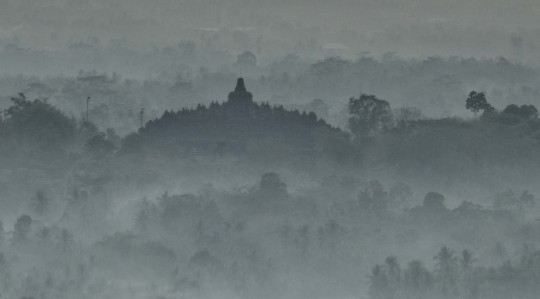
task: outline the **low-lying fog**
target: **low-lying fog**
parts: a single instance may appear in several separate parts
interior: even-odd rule
[[[0,298],[22,299],[77,298],[143,298],[147,299],[200,298],[357,298],[362,299],[537,298],[540,291],[540,208],[538,204],[540,168],[540,66],[539,3],[532,0],[490,1],[281,1],[68,1],[0,0],[0,275]]]

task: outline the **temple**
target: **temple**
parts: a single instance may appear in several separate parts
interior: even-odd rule
[[[253,103],[253,97],[252,93],[247,91],[245,86],[244,79],[242,78],[238,78],[237,83],[237,84],[234,91],[230,92],[228,96],[228,102],[232,104],[239,105],[248,105]]]
[[[249,117],[250,112],[255,104],[253,101],[253,97],[252,93],[247,91],[243,78],[238,78],[236,87],[235,87],[234,91],[230,92],[228,96],[228,100],[226,104],[228,108],[229,114],[232,118],[243,119]]]
[[[315,151],[314,132],[318,130],[325,130],[331,132],[339,132],[340,130],[329,125],[313,113],[300,112],[296,110],[287,110],[280,106],[271,106],[267,103],[259,104],[253,101],[253,94],[247,90],[243,78],[238,78],[235,89],[228,94],[228,99],[225,103],[212,102],[209,106],[199,105],[193,109],[184,108],[176,112],[167,110],[160,118],[148,122],[139,132],[147,137],[161,150],[166,150],[167,147],[182,148],[184,152],[199,155],[212,155],[217,144],[225,142],[227,153],[241,157],[253,155],[257,151],[273,151],[270,147],[281,148],[287,148],[288,153],[296,153],[304,159],[310,159]]]

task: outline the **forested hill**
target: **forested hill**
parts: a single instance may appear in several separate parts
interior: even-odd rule
[[[341,130],[326,123],[323,119],[319,119],[315,113],[300,112],[296,110],[287,110],[280,106],[271,106],[267,103],[258,104],[250,101],[244,108],[229,102],[222,103],[212,102],[209,106],[199,105],[194,109],[182,109],[176,112],[167,110],[160,118],[148,122],[139,132],[145,135],[152,141],[151,143],[161,148],[169,146],[180,148],[182,153],[192,153],[200,155],[210,155],[219,149],[218,143],[222,147],[226,146],[228,153],[243,154],[254,151],[262,151],[266,149],[265,141],[273,140],[289,148],[290,153],[294,155],[299,154],[308,160],[313,157],[315,145],[314,133],[321,130],[329,132],[341,132]]]

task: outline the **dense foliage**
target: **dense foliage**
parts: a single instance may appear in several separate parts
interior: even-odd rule
[[[242,107],[226,102],[165,111],[160,118],[150,113],[122,117],[134,122],[123,127],[135,128],[142,119],[143,125],[138,131],[119,135],[102,120],[123,109],[119,103],[90,106],[88,119],[68,116],[47,99],[29,100],[22,93],[12,99],[0,123],[2,157],[0,232],[0,293],[11,298],[100,297],[273,298],[277,297],[318,298],[338,297],[407,298],[506,298],[513,295],[529,298],[536,294],[535,257],[537,253],[530,244],[539,242],[537,180],[540,163],[540,120],[535,106],[528,104],[493,105],[489,94],[474,91],[460,99],[461,108],[479,108],[467,117],[427,117],[417,107],[393,107],[392,101],[362,93],[341,106],[348,127],[341,129],[330,125],[313,111],[328,115],[328,107],[322,99],[309,102],[311,112],[254,102]],[[82,74],[72,89],[79,92],[83,86],[110,88],[119,79],[97,74]],[[384,264],[372,266],[375,260],[384,260]],[[399,266],[403,260],[412,260],[407,266]]]

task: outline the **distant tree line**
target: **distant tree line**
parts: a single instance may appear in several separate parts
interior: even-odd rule
[[[515,261],[507,260],[496,266],[487,267],[477,265],[479,261],[471,251],[465,249],[458,254],[453,250],[445,246],[434,256],[435,266],[434,270],[429,270],[421,260],[414,260],[410,262],[402,269],[396,256],[390,256],[385,259],[384,263],[375,265],[371,270],[369,277],[369,295],[371,299],[404,298],[426,299],[431,298],[470,298],[487,299],[520,298],[531,299],[536,298],[539,291],[537,273],[540,267],[540,250],[535,249],[532,244],[524,244],[518,253],[518,257]]]

